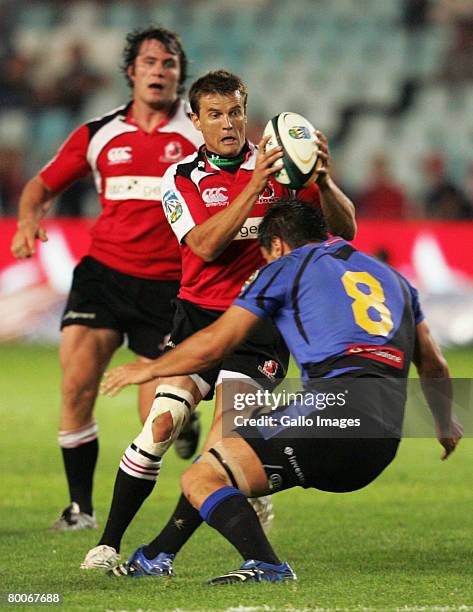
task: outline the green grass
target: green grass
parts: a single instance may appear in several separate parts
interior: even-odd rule
[[[439,460],[440,448],[434,439],[405,439],[394,463],[367,490],[341,495],[295,489],[275,496],[276,519],[271,538],[280,556],[291,563],[300,579],[294,584],[233,586],[211,589],[202,585],[204,580],[241,564],[237,553],[219,536],[204,525],[178,556],[175,566],[178,576],[172,580],[113,581],[100,573],[79,571],[78,566],[87,550],[96,543],[97,533],[51,534],[47,529],[67,500],[60,456],[56,443],[59,372],[56,349],[9,345],[0,347],[2,374],[0,385],[2,492],[0,499],[0,591],[62,592],[64,610],[238,610],[240,606],[261,610],[365,609],[382,610],[473,610],[473,499],[472,490],[473,442],[467,438],[447,463]],[[96,511],[100,520],[105,519],[119,457],[138,428],[135,391],[129,388],[115,399],[99,398],[97,411],[101,434],[101,449],[95,484]],[[125,537],[123,551],[125,556],[152,537],[167,518],[178,496],[178,475],[185,465],[170,452],[155,490]],[[461,351],[448,354],[454,375],[468,377],[473,369],[473,352]],[[121,350],[116,361],[128,360],[130,354]]]

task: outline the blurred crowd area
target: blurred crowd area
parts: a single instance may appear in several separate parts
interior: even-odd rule
[[[249,136],[258,142],[267,119],[286,109],[304,114],[329,137],[338,181],[357,204],[359,217],[404,219],[413,218],[473,219],[473,0],[225,0],[98,0],[0,0],[0,215],[14,215],[22,186],[53,154],[74,127],[127,101],[130,94],[119,68],[125,36],[132,29],[158,23],[179,32],[190,61],[189,83],[208,69],[226,68],[241,75],[249,87]],[[76,184],[59,198],[55,212],[65,216],[96,215],[98,203],[90,180]]]

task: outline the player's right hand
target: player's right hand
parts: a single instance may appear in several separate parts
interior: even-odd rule
[[[269,176],[280,170],[283,166],[281,159],[283,156],[283,150],[281,146],[275,147],[268,151],[264,150],[271,137],[269,136],[264,136],[258,145],[258,152],[252,177],[250,182],[251,188],[255,190],[258,194],[265,190]]]
[[[439,443],[443,446],[444,450],[441,456],[441,460],[446,460],[455,449],[463,435],[463,427],[455,415],[452,415],[450,426],[448,431],[438,431],[437,436]]]
[[[14,257],[18,259],[31,257],[35,252],[35,240],[38,239],[45,243],[48,239],[46,230],[38,224],[30,224],[20,227],[19,227],[12,240],[11,247],[11,251]]]

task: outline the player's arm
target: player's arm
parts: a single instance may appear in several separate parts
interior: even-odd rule
[[[328,229],[331,234],[340,236],[347,240],[353,240],[356,234],[357,228],[355,216],[355,208],[352,202],[335,183],[330,175],[331,157],[327,139],[322,132],[316,131],[319,142],[319,155],[323,161],[323,165],[318,173],[316,182],[319,188],[321,205]]]
[[[26,184],[20,197],[17,230],[12,240],[11,249],[14,256],[18,258],[31,257],[35,251],[35,238],[45,242],[47,238],[45,229],[40,224],[42,219],[51,207],[54,197],[60,193],[76,180],[86,175],[90,169],[86,156],[89,134],[88,128],[84,125],[75,130],[60,148],[57,154],[41,171]]]
[[[463,433],[462,427],[452,412],[452,383],[448,365],[440,349],[435,341],[425,320],[416,326],[416,341],[413,361],[418,371],[423,392],[434,419],[438,440],[445,450],[442,457],[443,461],[454,451]]]
[[[258,322],[260,317],[238,306],[231,306],[218,320],[190,337],[176,347],[159,358],[153,361],[128,364],[116,368],[106,373],[100,390],[104,395],[114,396],[124,387],[130,384],[141,384],[160,377],[169,377],[203,371],[210,368],[221,361],[225,355],[232,352],[246,337]]]
[[[318,184],[320,192],[320,200],[323,213],[330,233],[342,237],[346,240],[353,240],[356,234],[357,228],[355,217],[355,208],[351,201],[335,183],[329,175],[325,175],[324,178],[319,180]]]
[[[269,176],[279,170],[281,165],[276,163],[282,156],[282,149],[277,147],[265,153],[265,145],[270,137],[265,137],[260,143],[255,168],[249,183],[227,208],[212,216],[202,223],[194,227],[184,238],[187,245],[193,252],[206,262],[210,262],[216,259],[227,247],[231,243],[253,208],[260,194],[266,186]]]
[[[40,226],[41,220],[52,205],[52,200],[56,194],[49,189],[38,174],[30,180],[26,185],[23,190],[20,197],[17,230],[12,240],[11,251],[16,258],[20,258],[31,257],[35,251],[35,238],[43,241],[47,241],[47,237],[45,229]]]

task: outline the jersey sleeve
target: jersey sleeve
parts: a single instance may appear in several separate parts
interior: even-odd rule
[[[411,285],[409,281],[401,274],[398,271],[397,273],[404,283],[408,289],[411,301],[411,305],[413,312],[416,326],[424,320],[425,316],[422,310],[417,289]]]
[[[179,168],[177,163],[168,168],[163,177],[162,182],[162,203],[165,215],[169,223],[179,242],[182,242],[185,236],[196,226],[206,221],[209,217],[196,186],[190,180],[183,176],[179,175]]]
[[[77,180],[87,175],[91,169],[87,159],[87,150],[89,142],[89,131],[86,125],[82,125],[72,133],[59,149],[55,157],[40,171],[39,175],[48,188],[52,191],[56,193],[62,192],[70,185]]]
[[[411,302],[413,310],[415,321],[416,326],[423,321],[425,317],[420,304],[418,293],[417,289],[413,287],[409,282],[408,287],[410,292],[411,298]]]
[[[260,317],[271,317],[280,309],[285,305],[287,299],[288,273],[290,265],[286,258],[283,262],[281,259],[271,263],[252,274],[252,275],[244,285],[239,295],[234,304],[247,310]]]

